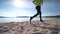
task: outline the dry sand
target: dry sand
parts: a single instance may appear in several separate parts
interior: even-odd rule
[[[60,34],[60,20],[45,20],[44,22],[36,21],[32,21],[32,23],[33,25],[30,24],[29,21],[23,22],[16,22],[4,23],[0,23],[0,34],[50,34],[55,31],[56,32],[58,32],[58,34]],[[56,33],[52,33],[55,34],[56,34]]]

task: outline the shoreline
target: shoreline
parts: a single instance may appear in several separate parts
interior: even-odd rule
[[[45,21],[59,21],[60,19],[56,20],[58,19],[53,19],[51,20],[42,20]],[[10,23],[14,22],[14,21],[8,22],[9,21],[5,22],[0,22],[0,24],[3,23]],[[27,21],[15,21],[17,23],[18,22],[29,22],[29,20]],[[32,22],[37,21],[41,22],[38,20],[32,20]]]

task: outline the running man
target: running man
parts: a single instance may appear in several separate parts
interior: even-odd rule
[[[37,6],[36,7],[37,12],[34,16],[30,17],[30,23],[31,25],[31,20],[35,17],[39,15],[41,23],[42,22],[43,22],[41,14],[42,14],[41,11],[41,5],[43,5],[43,0],[33,0],[33,4]]]

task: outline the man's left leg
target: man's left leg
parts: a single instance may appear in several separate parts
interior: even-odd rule
[[[41,7],[40,5],[40,13],[39,11],[40,15],[39,13],[40,20],[41,22],[45,22],[42,20],[42,16]]]
[[[39,16],[40,14],[39,18],[40,16],[40,21],[43,22],[41,12],[41,10]]]

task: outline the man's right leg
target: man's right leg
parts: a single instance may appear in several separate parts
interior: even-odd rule
[[[39,15],[37,11],[37,14],[33,15],[35,16],[30,17],[30,23],[31,25],[31,20],[38,15]],[[38,8],[36,5],[36,10]]]

